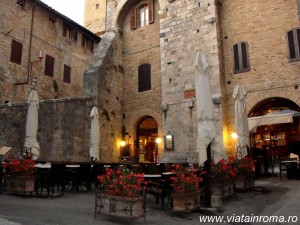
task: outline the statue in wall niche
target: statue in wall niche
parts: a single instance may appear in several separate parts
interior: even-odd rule
[[[216,125],[216,121],[214,117],[213,104],[210,83],[210,74],[212,66],[209,63],[206,56],[202,51],[198,51],[195,58],[194,62],[195,70],[195,79],[196,101],[197,111],[198,127],[198,131],[197,146],[199,162],[201,164],[207,160],[207,148],[210,143],[213,154],[215,163],[222,158],[226,158],[225,150],[223,145],[223,141],[218,133]]]

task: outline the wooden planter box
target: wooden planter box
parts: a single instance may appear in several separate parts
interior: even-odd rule
[[[23,176],[19,176],[7,175],[5,178],[5,189],[6,193],[11,193],[20,194],[31,193],[35,191],[35,176],[33,175]]]
[[[223,199],[233,194],[234,192],[234,182],[230,182],[228,183],[221,184],[215,183],[211,183],[211,190],[212,196],[219,196]]]
[[[250,175],[238,175],[235,180],[235,189],[238,190],[248,190],[253,187],[254,187],[255,183],[253,182],[255,182],[254,177],[251,173]]]
[[[143,217],[145,217],[145,221],[146,219],[145,195],[144,195],[137,197],[131,197],[119,196],[107,194],[105,192],[97,191],[96,190],[95,207],[95,218],[97,214],[107,215],[125,218],[131,219],[135,219]]]
[[[200,190],[198,190],[198,191],[190,193],[172,193],[171,195],[173,203],[173,211],[178,212],[189,212],[194,209],[200,206]]]

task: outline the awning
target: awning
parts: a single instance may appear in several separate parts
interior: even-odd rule
[[[298,116],[300,115],[299,112],[291,110],[281,110],[283,111],[278,111],[267,114],[263,116],[253,117],[248,118],[249,130],[251,132],[256,132],[256,129],[258,126],[276,124],[289,123],[293,123],[293,116]]]

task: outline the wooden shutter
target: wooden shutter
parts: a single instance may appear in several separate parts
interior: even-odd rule
[[[82,39],[81,44],[84,49],[85,46],[85,37],[82,33]]]
[[[239,71],[240,67],[239,66],[239,57],[238,44],[236,44],[233,46],[233,50],[234,64],[234,71]]]
[[[248,68],[248,58],[247,49],[247,45],[244,41],[242,44],[241,42],[241,51],[242,55],[241,53],[242,59],[242,70],[247,70]]]
[[[71,67],[70,67],[66,65],[64,65],[64,72],[63,81],[67,83],[70,83],[71,81]]]
[[[45,66],[44,74],[48,76],[53,77],[54,73],[54,58],[52,56],[46,55]]]
[[[149,6],[148,4],[149,10],[148,9],[149,14],[149,24],[153,23],[154,21],[154,4],[153,0],[149,0]]]
[[[22,55],[22,43],[18,42],[19,41],[12,40],[11,48],[11,52],[10,61],[17,64],[21,65]]]
[[[67,30],[67,26],[64,22],[63,25],[63,34],[62,32],[63,36],[67,37],[66,36]]]
[[[130,24],[130,28],[133,30],[137,28],[137,9],[136,7],[132,7],[131,10],[131,15]]]
[[[76,41],[77,41],[77,29],[73,28],[73,40]]]
[[[90,51],[93,52],[94,50],[94,41],[92,40],[90,40]]]
[[[138,91],[141,92],[149,90],[151,90],[151,65],[149,64],[144,64],[140,66],[139,65],[138,72]]]
[[[296,59],[295,44],[294,39],[293,30],[292,30],[288,32],[287,36],[288,40],[289,54],[289,59],[292,61],[294,61],[295,57]]]

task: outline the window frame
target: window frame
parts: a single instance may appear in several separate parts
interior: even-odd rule
[[[298,27],[290,30],[286,33],[286,37],[288,52],[288,57],[290,63],[300,61],[300,42],[299,44],[300,38],[300,27]],[[292,33],[293,37],[293,46],[295,53],[295,58],[291,58],[290,43],[289,37],[289,33]],[[298,32],[299,30],[299,36],[298,34],[297,30]]]
[[[47,54],[46,54],[45,58],[45,62],[44,75],[48,76],[53,78],[54,76],[54,72],[55,58]]]
[[[138,68],[138,91],[139,93],[152,90],[151,77],[151,64],[147,63],[143,63],[145,64],[141,64]],[[146,80],[146,84],[145,82]]]
[[[137,8],[137,27],[141,27],[148,26],[149,24],[149,13],[150,15],[149,8],[149,4],[147,3],[146,3],[139,5]],[[143,12],[143,21],[142,18],[141,13]]]
[[[77,35],[78,37],[77,33],[77,29],[73,26],[72,26],[64,21],[63,22],[63,28],[62,35],[67,38],[74,41],[75,42],[78,40]]]
[[[232,47],[233,71],[234,74],[248,72],[250,71],[249,52],[249,47],[248,42],[244,41],[242,41],[235,43]],[[235,50],[235,46],[237,46],[238,52],[238,59],[239,63],[238,65],[238,69],[236,69]],[[244,57],[242,56],[246,56],[247,64],[246,68],[244,68],[244,63],[243,61]],[[245,52],[242,51],[242,44],[245,44]]]
[[[70,84],[71,82],[71,67],[65,64],[64,64],[63,79],[64,82]]]
[[[130,13],[130,29],[133,30],[150,25],[150,24],[154,23],[154,0],[146,0],[148,1],[143,1],[141,2],[137,5],[131,8]],[[140,8],[143,6],[147,6],[148,10],[148,23],[143,26],[139,26],[141,25],[140,18]]]
[[[12,38],[11,47],[10,62],[15,63],[21,65],[22,63],[23,46],[24,45],[20,42],[13,39]]]

